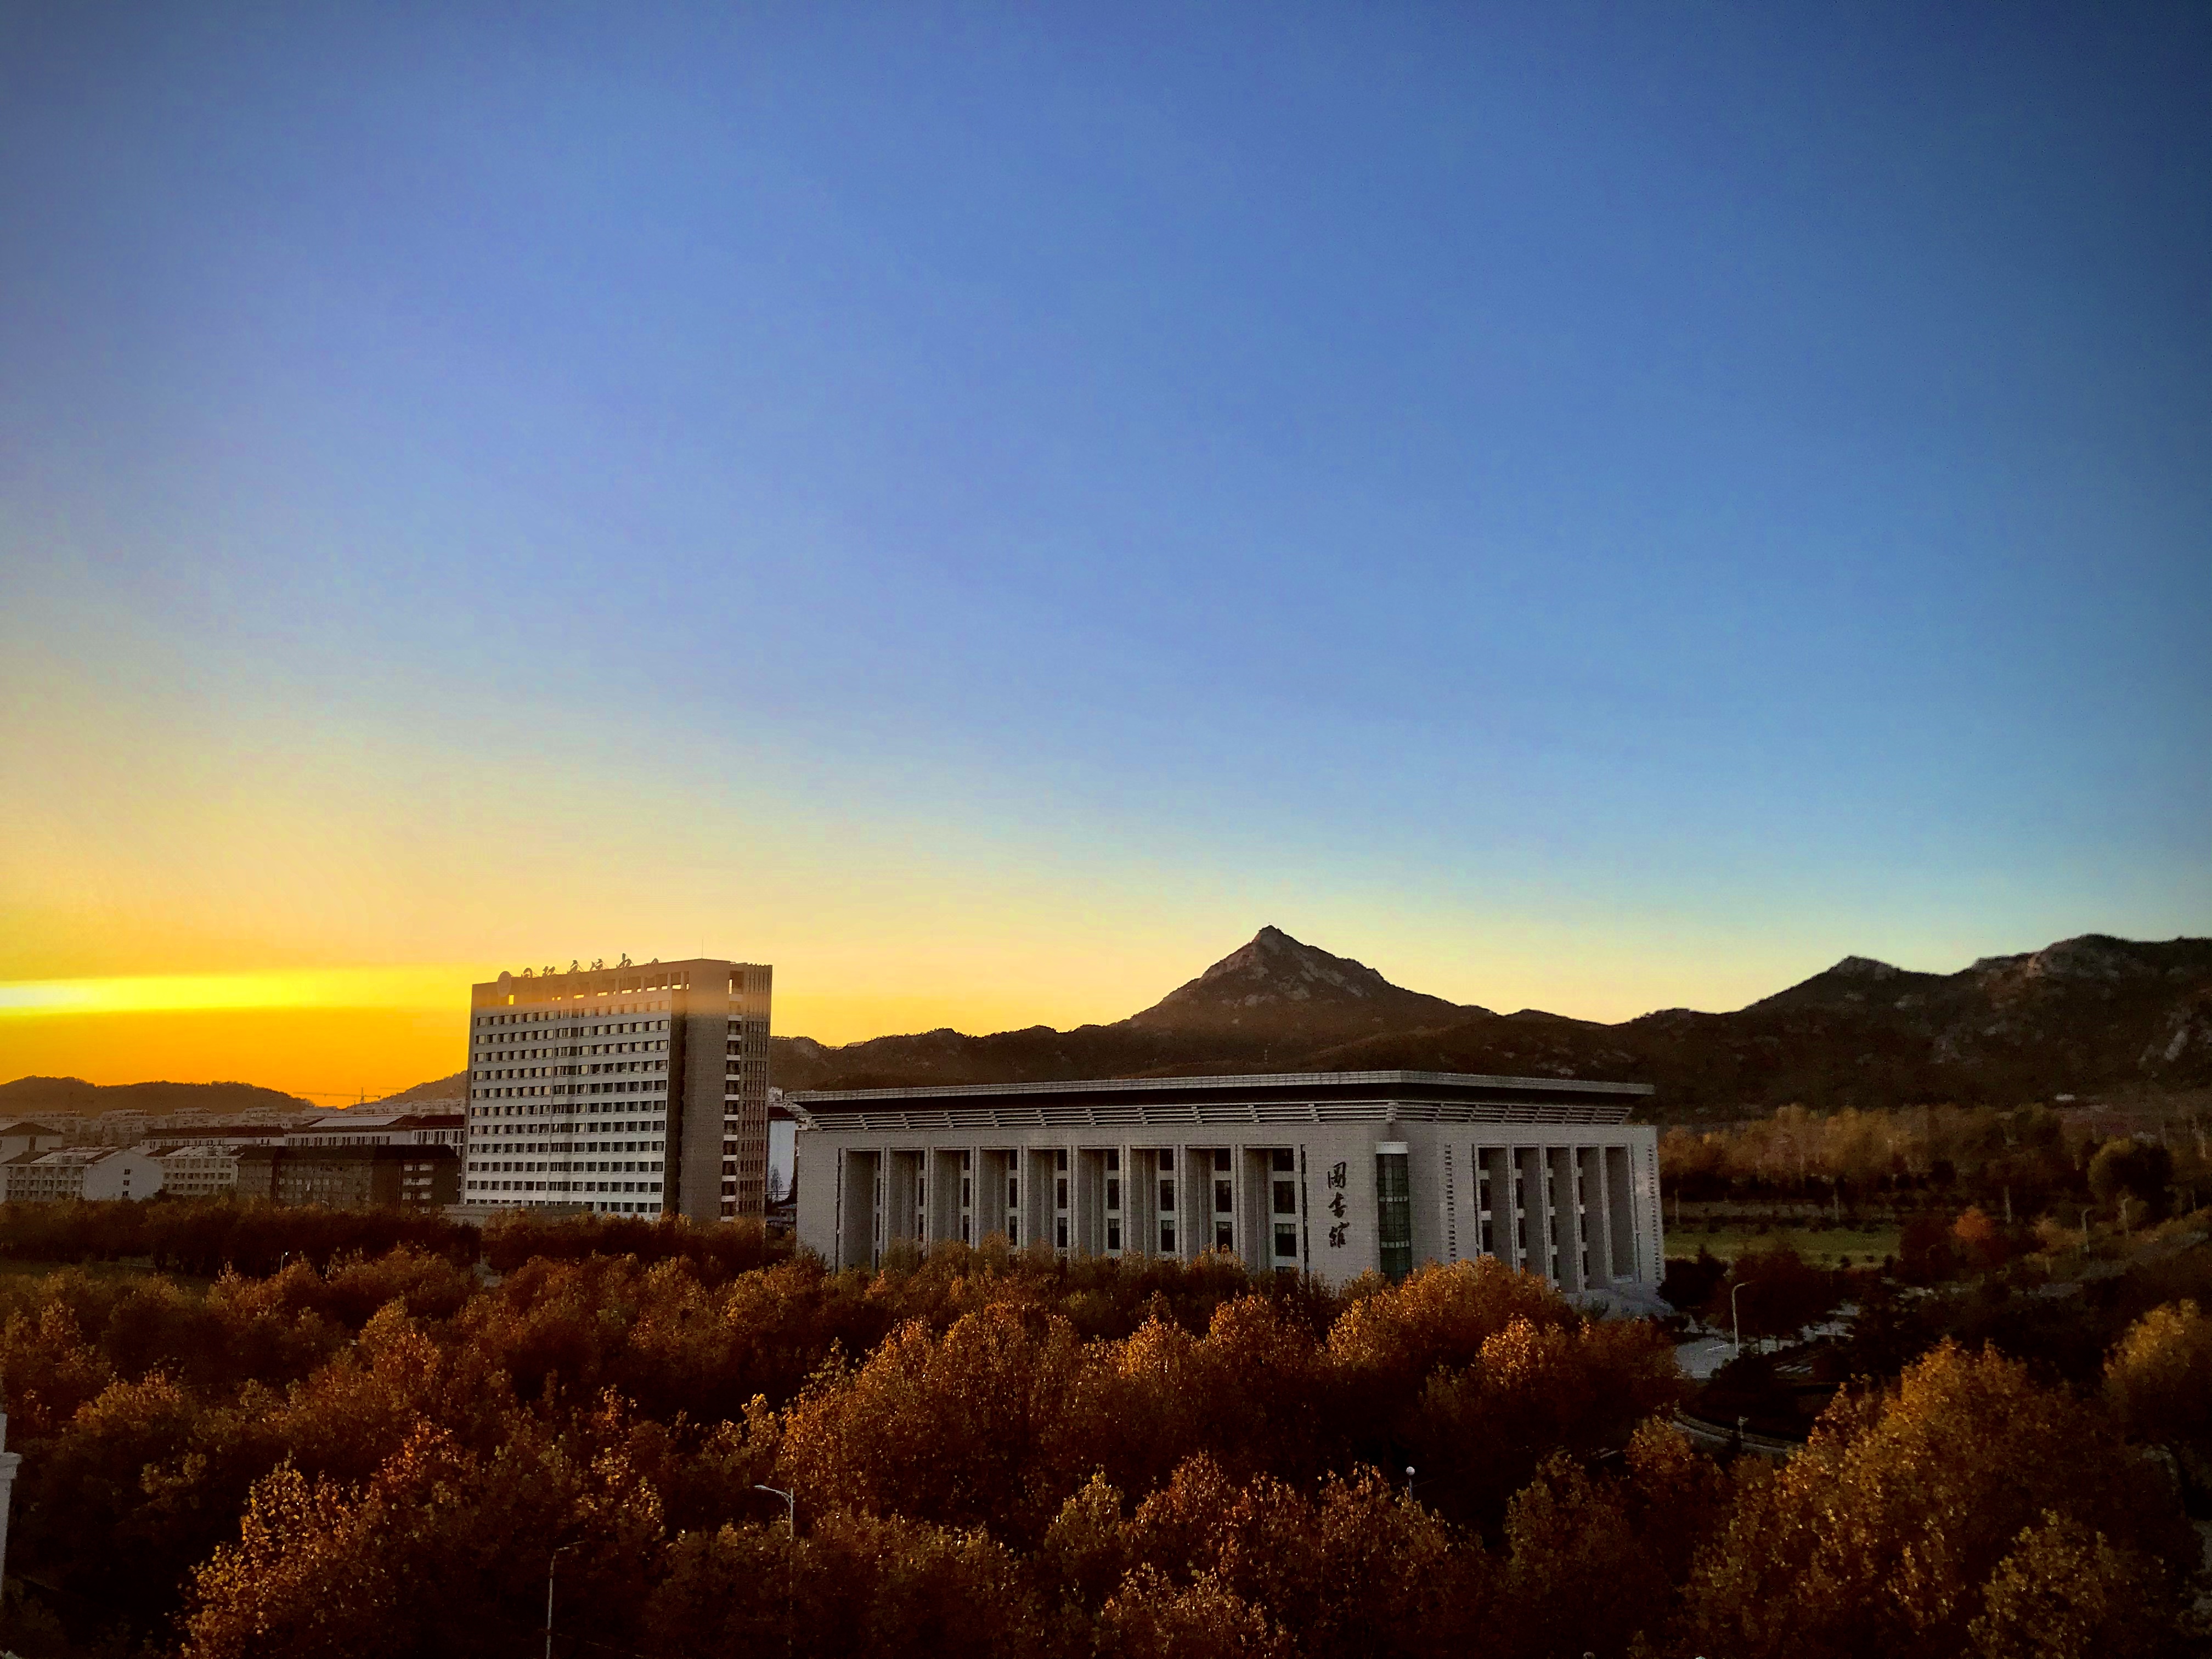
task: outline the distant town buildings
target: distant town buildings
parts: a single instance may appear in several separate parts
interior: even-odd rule
[[[1628,1111],[1652,1092],[1648,1085],[1392,1071],[794,1092],[785,1097],[798,1119],[798,1239],[836,1268],[877,1267],[887,1250],[1001,1236],[1015,1244],[1085,1255],[1194,1258],[1215,1250],[1232,1252],[1255,1267],[1308,1271],[1339,1285],[1368,1271],[1401,1279],[1419,1262],[1492,1255],[1577,1295],[1642,1303],[1655,1295],[1664,1270],[1655,1127],[1627,1124]]]
[[[550,1208],[638,1215],[681,1214],[696,1222],[763,1215],[768,1174],[768,1056],[773,969],[764,965],[705,958],[636,966],[625,960],[616,966],[510,975],[471,988],[471,1059],[462,1200],[465,1210]]]
[[[14,1159],[27,1152],[40,1152],[58,1149],[70,1144],[69,1137],[60,1129],[41,1121],[27,1120],[15,1120],[0,1124],[0,1162]]]
[[[231,1194],[281,1203],[438,1208],[459,1201],[460,1153],[467,1129],[464,1110],[428,1102],[425,1109],[378,1113],[351,1110],[278,1114],[258,1109],[229,1117],[197,1110],[163,1115],[120,1113],[120,1127],[98,1118],[0,1121],[0,1197],[18,1203],[155,1198],[206,1199]]]

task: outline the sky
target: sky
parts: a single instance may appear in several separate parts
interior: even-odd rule
[[[713,955],[775,964],[775,1029],[823,1039],[1118,1018],[1272,924],[1436,995],[1614,1020],[1662,1006],[1735,1007],[1855,953],[1938,971],[2086,932],[2212,934],[2212,21],[2203,6],[234,7],[0,10],[0,1074],[252,1081],[336,1099],[459,1070],[467,983],[530,964]]]

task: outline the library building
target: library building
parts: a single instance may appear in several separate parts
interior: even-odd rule
[[[1400,1279],[1418,1265],[1487,1255],[1542,1276],[1566,1293],[1648,1300],[1664,1273],[1655,1128],[1626,1119],[1652,1093],[1648,1085],[1386,1071],[806,1091],[787,1097],[798,1121],[798,1240],[836,1267],[875,1267],[888,1252],[1000,1236],[1013,1244],[1078,1254],[1183,1257],[1230,1251],[1254,1267],[1310,1272],[1336,1285],[1371,1270]]]

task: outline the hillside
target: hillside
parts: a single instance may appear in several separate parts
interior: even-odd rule
[[[1942,1102],[2008,1103],[2066,1094],[2212,1087],[2212,939],[2136,942],[2091,934],[2019,955],[1985,958],[1953,975],[1913,972],[1856,956],[1734,1012],[1666,1010],[1611,1025],[1526,1010],[1505,1015],[1397,987],[1373,969],[1269,928],[1150,1007],[1118,1022],[1060,1030],[1043,1026],[977,1036],[945,1030],[830,1046],[800,1036],[771,1040],[771,1079],[787,1090],[1265,1071],[1409,1068],[1645,1081],[1656,1086],[1656,1113],[1668,1119],[1740,1116],[1796,1101],[1821,1109]],[[305,1101],[244,1084],[93,1085],[74,1079],[27,1078],[0,1086],[0,1114],[306,1105]],[[465,1073],[416,1085],[378,1105],[459,1099],[466,1088]]]
[[[830,1048],[800,1037],[775,1042],[771,1071],[780,1086],[796,1089],[1218,1071],[1411,1068],[1610,1079],[1655,1084],[1665,1117],[1727,1116],[1795,1101],[1823,1109],[1942,1101],[2003,1103],[2118,1089],[2201,1087],[2212,1083],[2212,939],[2140,943],[2090,935],[2021,955],[1984,959],[1952,975],[1914,972],[1856,957],[1741,1010],[1717,1014],[1670,1009],[1611,1026],[1527,1010],[1506,1016],[1402,989],[1363,965],[1315,949],[1271,928],[1161,1001],[1127,1020],[1063,1032],[1043,1027],[978,1037],[945,1030]]]
[[[369,1103],[368,1109],[379,1109],[434,1103],[459,1104],[465,1102],[468,1093],[469,1073],[465,1070],[447,1077],[419,1084],[376,1102]]]
[[[192,1108],[228,1114],[259,1107],[295,1111],[310,1105],[302,1098],[240,1082],[186,1084],[155,1081],[126,1085],[96,1085],[76,1078],[25,1077],[0,1085],[0,1116],[27,1116],[45,1113],[100,1114],[132,1110],[161,1115]]]

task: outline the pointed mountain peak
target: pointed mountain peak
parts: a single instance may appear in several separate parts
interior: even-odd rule
[[[1308,945],[1272,925],[1261,927],[1250,940],[1125,1024],[1157,1028],[1227,1025],[1258,1029],[1291,1020],[1301,1024],[1406,1024],[1416,1019],[1459,1016],[1468,1012],[1448,1001],[1402,988],[1363,963]]]
[[[1750,1005],[1750,1008],[1782,1009],[1821,1005],[1858,1004],[1881,1000],[1941,978],[1937,975],[1902,969],[1874,958],[1853,955],[1845,957],[1821,973]]]

